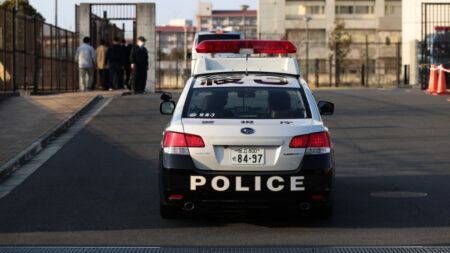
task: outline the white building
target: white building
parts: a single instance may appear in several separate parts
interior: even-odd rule
[[[214,10],[211,2],[199,2],[198,7],[198,12],[196,16],[197,27],[197,31],[204,31],[220,29],[228,31],[243,31],[244,25],[244,15],[245,17],[245,32],[244,37],[248,39],[257,39],[257,31],[256,27],[257,21],[257,10],[246,10],[244,14],[242,10]]]
[[[369,66],[374,69],[370,71],[374,72],[380,69],[379,73],[383,74],[388,72],[392,74],[392,67],[385,64],[392,62],[392,58],[397,56],[395,44],[401,42],[401,25],[402,5],[401,0],[258,0],[257,25],[258,32],[262,39],[287,39],[295,43],[298,49],[297,59],[304,62],[306,58],[306,22],[304,17],[308,16],[312,18],[309,22],[309,68],[315,64],[315,60],[319,59],[321,68],[325,69],[331,52],[327,49],[328,35],[334,28],[334,20],[338,19],[345,22],[346,32],[351,36],[352,42],[356,45],[349,54],[348,59],[353,62],[353,72],[359,71],[361,65],[366,62],[362,61],[366,39],[373,49],[369,53],[371,60]]]

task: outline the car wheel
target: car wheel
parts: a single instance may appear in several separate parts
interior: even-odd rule
[[[162,218],[167,219],[174,219],[181,218],[182,216],[182,214],[181,209],[166,205],[162,204],[160,206],[160,214]]]

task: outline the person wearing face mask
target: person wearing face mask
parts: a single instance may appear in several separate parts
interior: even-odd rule
[[[133,70],[134,89],[135,93],[142,93],[144,92],[147,79],[148,61],[148,52],[145,46],[146,39],[141,36],[138,39],[138,46],[135,46],[131,51],[130,57],[131,67]]]

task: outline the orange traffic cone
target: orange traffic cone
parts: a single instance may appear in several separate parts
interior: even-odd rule
[[[433,94],[431,93],[436,92],[437,86],[437,78],[436,67],[433,63],[433,65],[431,65],[430,72],[428,88],[425,92],[427,94]]]
[[[437,90],[431,94],[436,95],[449,95],[450,93],[447,92],[447,90],[445,78],[445,74],[442,63],[440,66],[439,77],[437,88]]]

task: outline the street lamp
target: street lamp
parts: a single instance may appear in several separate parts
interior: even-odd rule
[[[306,80],[304,81],[308,82],[309,66],[309,21],[313,19],[312,18],[311,16],[304,15],[300,18],[303,20],[305,20],[306,26],[306,76]]]
[[[245,24],[246,18],[246,12],[249,7],[249,5],[240,5],[240,9],[242,10],[243,14],[242,13],[243,17],[243,26],[242,30],[244,38],[246,38],[246,22]]]

